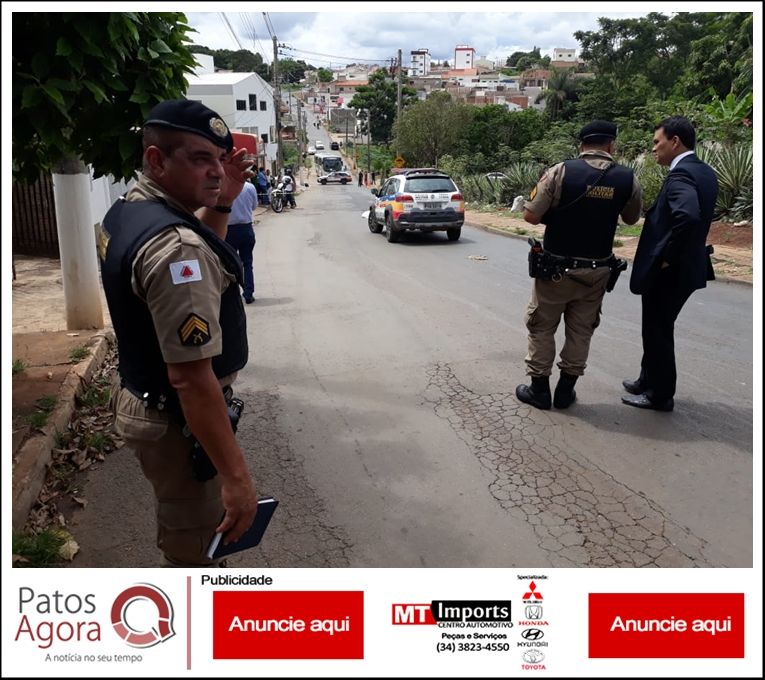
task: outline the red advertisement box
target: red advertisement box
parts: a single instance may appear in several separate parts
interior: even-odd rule
[[[338,592],[326,591],[304,592],[290,592],[214,591],[213,596],[213,659],[362,659],[364,654],[363,637],[364,624],[363,591]]]
[[[744,658],[744,593],[590,593],[589,598],[589,658]]]

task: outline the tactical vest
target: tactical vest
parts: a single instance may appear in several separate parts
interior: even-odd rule
[[[226,270],[237,277],[222,294],[219,319],[222,333],[222,353],[212,359],[212,367],[216,377],[221,378],[239,370],[247,364],[248,352],[245,314],[238,287],[242,282],[242,265],[234,249],[197,219],[156,200],[130,202],[120,199],[112,206],[104,218],[103,227],[109,239],[104,258],[101,262],[102,279],[108,306],[118,343],[119,372],[123,382],[133,392],[166,396],[169,403],[177,402],[177,395],[169,383],[166,364],[161,352],[152,317],[147,304],[134,293],[131,282],[134,258],[142,246],[165,229],[182,224],[201,236],[221,261]]]
[[[592,166],[583,159],[566,160],[560,200],[557,206],[547,211],[541,221],[546,225],[543,244],[545,250],[560,256],[599,259],[607,258],[612,254],[613,241],[619,215],[631,196],[633,185],[633,172],[629,168],[616,164],[605,172]]]

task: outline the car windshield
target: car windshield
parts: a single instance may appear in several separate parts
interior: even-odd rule
[[[405,190],[410,193],[443,192],[448,192],[455,191],[456,187],[450,178],[444,177],[419,177],[417,178],[409,178],[406,182]]]

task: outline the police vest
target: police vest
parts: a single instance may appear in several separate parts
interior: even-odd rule
[[[165,229],[181,224],[199,234],[220,259],[226,270],[235,274],[236,278],[222,294],[219,321],[222,333],[222,353],[212,359],[212,367],[216,377],[221,378],[239,370],[247,364],[248,350],[246,331],[246,318],[238,288],[242,281],[242,265],[235,251],[208,227],[194,217],[175,210],[161,201],[153,200],[128,202],[121,199],[114,204],[104,218],[103,227],[109,238],[104,258],[101,262],[102,279],[108,306],[118,343],[119,371],[123,381],[133,392],[148,392],[153,396],[164,394],[170,402],[177,401],[177,395],[170,386],[165,362],[162,356],[152,317],[145,302],[135,295],[131,282],[134,258],[142,246]]]
[[[633,171],[621,165],[614,165],[604,172],[581,159],[566,160],[560,200],[557,206],[547,211],[541,220],[546,226],[543,245],[545,250],[560,256],[599,259],[607,258],[612,254],[613,241],[619,215],[631,196],[633,185]]]

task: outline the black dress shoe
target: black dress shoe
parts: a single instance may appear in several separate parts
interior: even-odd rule
[[[251,304],[255,301],[253,296],[245,296],[243,299],[246,304]]]
[[[646,388],[640,380],[640,379],[633,381],[628,380],[624,379],[622,383],[625,390],[630,394],[639,395],[644,393]]]
[[[654,401],[644,394],[632,396],[623,396],[621,399],[622,403],[639,408],[661,411],[672,411],[674,407],[673,397],[663,401]]]

